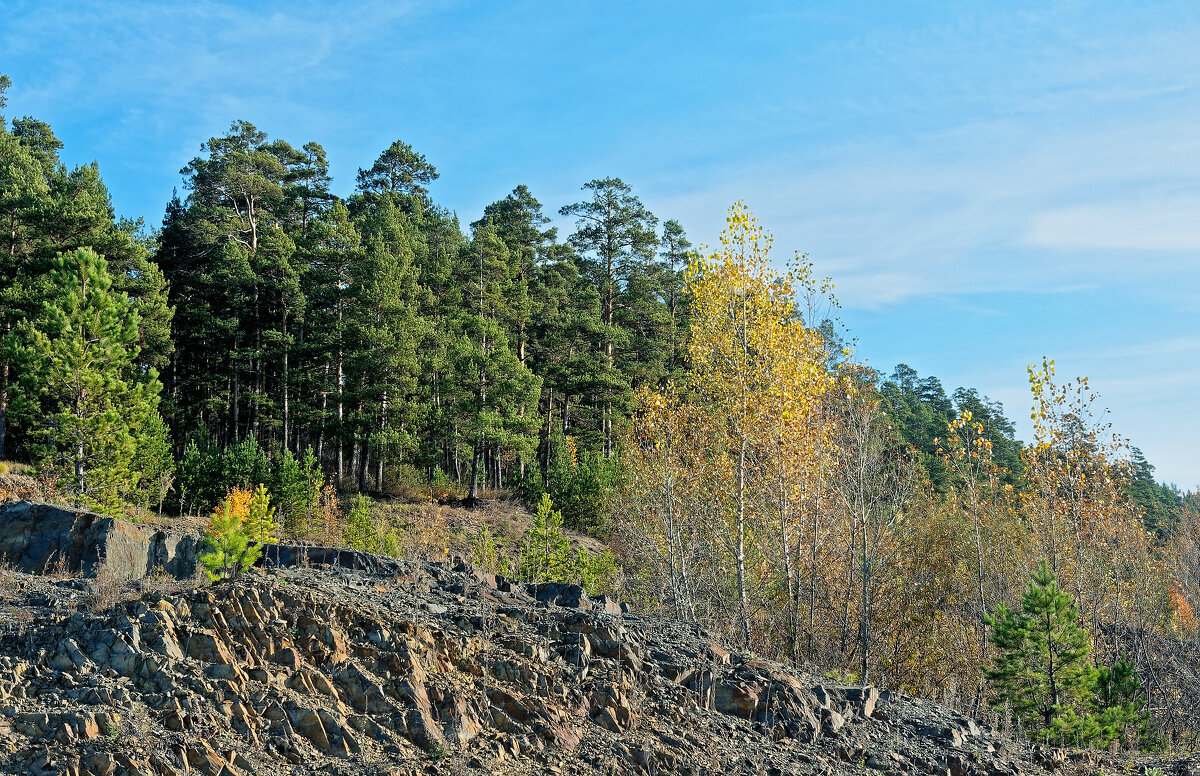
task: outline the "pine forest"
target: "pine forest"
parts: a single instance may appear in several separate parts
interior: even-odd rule
[[[237,575],[274,541],[348,547],[388,555],[455,555],[509,578],[576,583],[593,595],[617,594],[637,611],[703,624],[752,652],[832,677],[936,699],[1038,740],[1104,748],[1200,745],[1200,622],[1200,495],[1157,481],[1153,464],[1107,420],[1101,385],[1058,372],[1050,356],[1027,368],[1032,439],[1020,440],[1008,409],[969,385],[953,389],[902,364],[882,372],[858,360],[831,281],[808,256],[779,248],[745,203],[732,202],[717,246],[694,246],[681,222],[646,208],[632,184],[614,176],[581,183],[575,202],[542,203],[524,184],[474,214],[451,213],[431,197],[437,162],[398,139],[359,169],[349,197],[335,195],[325,149],[312,139],[297,146],[242,120],[198,146],[156,228],[116,216],[98,164],[69,167],[51,126],[35,118],[8,116],[0,128],[0,471],[36,480],[42,498],[137,521],[202,521],[209,545],[203,561],[214,579]],[[529,524],[515,539],[484,526],[464,532],[434,517],[441,508],[470,512],[500,502],[515,504]]]

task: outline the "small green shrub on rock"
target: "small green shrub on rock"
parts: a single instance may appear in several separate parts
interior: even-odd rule
[[[519,578],[535,582],[553,582],[579,584],[590,596],[611,591],[619,570],[611,550],[597,555],[584,548],[572,551],[568,538],[562,529],[563,517],[560,511],[554,509],[550,495],[543,493],[539,502],[533,525],[525,534],[516,568],[516,574]]]
[[[275,510],[270,505],[270,496],[262,484],[253,492],[240,488],[233,490],[215,509],[203,539],[208,549],[197,557],[212,580],[233,579],[259,559],[266,545],[278,542],[278,526],[275,520]]]

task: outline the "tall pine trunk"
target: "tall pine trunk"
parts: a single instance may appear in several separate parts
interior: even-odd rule
[[[0,461],[6,460],[6,416],[8,401],[9,369],[10,369],[7,359],[0,367]]]

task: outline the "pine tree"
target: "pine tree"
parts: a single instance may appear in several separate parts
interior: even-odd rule
[[[213,581],[227,578],[234,579],[243,571],[254,565],[261,556],[267,544],[277,543],[275,536],[274,510],[269,506],[269,496],[261,485],[253,492],[239,488],[231,491],[214,510],[204,537],[206,551],[197,556]]]
[[[1117,740],[1136,745],[1140,740],[1152,735],[1152,721],[1149,713],[1144,710],[1145,704],[1141,691],[1141,683],[1133,665],[1123,654],[1110,666],[1100,668],[1097,676],[1096,695],[1098,709],[1095,715],[1098,728],[1096,744],[1107,747]]]
[[[295,324],[304,312],[296,260],[297,217],[297,198],[290,184],[295,175],[309,174],[313,162],[284,141],[267,141],[267,135],[245,121],[234,122],[226,136],[212,138],[202,146],[203,156],[195,158],[181,171],[190,194],[184,203],[176,199],[169,203],[156,260],[171,288],[171,299],[181,311],[175,326],[177,345],[169,388],[172,409],[181,417],[169,418],[177,430],[201,425],[225,445],[249,435],[291,444],[291,352],[295,345]]]
[[[541,205],[524,185],[519,185],[504,199],[488,205],[484,210],[484,217],[471,225],[474,230],[489,225],[507,248],[511,274],[506,314],[503,320],[520,362],[526,365],[531,322],[539,307],[539,300],[534,291],[538,264],[545,260],[558,232],[555,228],[542,229],[551,220],[543,214]]]
[[[381,544],[377,531],[370,514],[370,499],[362,494],[357,494],[352,502],[351,509],[347,516],[342,538],[347,546],[357,550],[369,552],[378,552]]]
[[[360,492],[366,492],[372,459],[377,475],[383,474],[386,462],[412,453],[417,447],[417,430],[423,418],[423,407],[419,399],[421,367],[419,352],[429,327],[420,313],[420,289],[411,238],[412,227],[409,220],[388,195],[376,199],[359,221],[364,241],[361,264],[353,269],[354,281],[349,290],[351,303],[346,312],[348,324],[345,358],[348,409],[347,419],[355,446],[352,457],[359,464],[356,473]],[[378,475],[376,486],[382,488],[385,481]]]
[[[574,582],[577,577],[577,570],[567,537],[562,528],[562,513],[554,509],[549,494],[543,494],[535,515],[533,524],[525,535],[517,565],[517,576],[522,579],[538,582]]]
[[[138,317],[129,298],[115,291],[104,258],[85,248],[58,256],[48,279],[52,293],[44,303],[40,319],[25,325],[21,337],[9,337],[9,347],[21,369],[21,385],[14,405],[35,442],[34,451],[42,466],[65,476],[81,502],[116,510],[121,490],[137,484],[138,474],[131,466],[137,447],[137,438],[157,408],[160,385],[152,368],[139,383],[128,379],[138,354]]]
[[[270,496],[265,485],[259,484],[253,493],[249,503],[246,515],[243,519],[243,526],[249,540],[260,546],[278,543],[278,532],[280,527],[275,518],[276,509],[270,505]]]
[[[138,491],[144,506],[157,505],[158,512],[162,512],[163,504],[175,481],[176,468],[171,449],[170,433],[160,413],[156,410],[148,415],[145,423],[138,434],[137,445],[133,467],[139,474]]]
[[[618,371],[619,355],[628,338],[631,323],[623,312],[628,302],[626,292],[630,279],[639,277],[653,258],[658,239],[655,229],[657,220],[633,193],[631,187],[618,178],[592,180],[582,187],[591,194],[591,199],[565,206],[560,209],[560,215],[576,217],[577,230],[568,239],[580,253],[592,257],[582,265],[600,291],[603,331],[601,368],[615,375],[597,385],[601,390],[595,394],[601,413],[601,429],[606,457],[613,453],[615,415],[623,410],[631,395],[628,380]],[[642,317],[634,313],[634,322],[641,323]]]
[[[278,510],[282,515],[283,526],[289,533],[302,536],[307,534],[309,522],[323,479],[316,457],[311,448],[306,448],[303,456],[296,456],[289,450],[284,450],[275,467],[275,475],[271,487]]]
[[[229,499],[219,505],[212,516],[204,537],[205,545],[208,549],[198,555],[198,559],[205,568],[211,580],[215,581],[227,578],[235,578],[243,570],[251,566],[261,554],[261,546],[249,546],[249,538],[243,527],[241,517],[235,513]]]
[[[127,296],[139,315],[138,351],[123,379],[134,382],[148,379],[150,368],[161,371],[172,348],[169,327],[172,311],[166,302],[166,288],[162,275],[148,260],[149,241],[141,231],[141,223],[116,219],[107,190],[94,163],[70,169],[61,164],[58,153],[63,146],[48,125],[31,117],[14,120],[10,132],[0,118],[0,236],[0,340],[13,334],[25,345],[18,324],[41,317],[42,303],[56,293],[49,280],[57,255],[88,247],[106,259],[114,293]],[[20,379],[19,366],[0,350],[0,459],[32,453],[28,430],[6,417],[10,396]]]
[[[37,213],[44,208],[49,196],[49,188],[43,171],[34,155],[0,121],[0,229],[3,239],[0,245],[0,337],[8,337],[35,307],[30,289],[30,265],[29,251],[30,233],[37,221]],[[0,348],[0,461],[9,456],[8,427],[8,412],[10,398],[18,373],[9,353]]]
[[[1062,741],[1072,741],[1088,737],[1083,724],[1092,701],[1098,675],[1087,659],[1090,653],[1088,632],[1076,624],[1077,614],[1073,599],[1059,589],[1057,577],[1043,560],[1023,596],[1021,610],[1014,611],[1001,604],[986,621],[993,630],[991,640],[997,650],[994,668],[985,670],[994,692],[993,705],[1008,705],[1030,733]]]
[[[686,338],[689,327],[690,311],[684,292],[691,245],[681,224],[675,219],[664,221],[660,243],[660,261],[658,266],[663,299],[668,322],[666,331],[667,351],[664,355],[667,376],[680,377],[685,366]]]

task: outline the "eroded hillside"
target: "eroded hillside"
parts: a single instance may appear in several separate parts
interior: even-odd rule
[[[36,576],[9,570],[0,575],[0,755],[7,773],[88,775],[251,774],[708,774],[1032,774],[1051,764],[1090,773],[1098,766],[1090,759],[1014,745],[971,720],[931,703],[869,688],[842,686],[728,649],[694,626],[630,614],[614,601],[592,601],[576,586],[518,584],[465,565],[360,558],[361,571],[321,564],[257,570],[239,580],[211,586],[165,579],[134,582],[141,594],[103,608],[98,582],[77,576]]]

